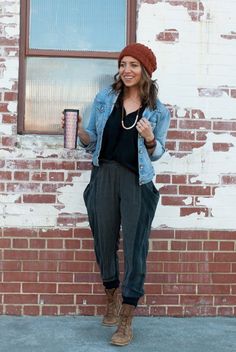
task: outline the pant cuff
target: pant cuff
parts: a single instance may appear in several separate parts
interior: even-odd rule
[[[112,280],[114,281],[104,282],[103,283],[104,287],[107,289],[118,288],[120,284],[120,281],[118,280]]]
[[[133,297],[127,297],[123,296],[123,302],[121,303],[125,304],[132,305],[136,307],[137,307],[139,298]]]

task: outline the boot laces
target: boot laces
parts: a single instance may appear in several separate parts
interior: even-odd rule
[[[113,316],[115,307],[115,302],[108,302],[107,307],[107,316]]]
[[[119,330],[119,333],[124,334],[125,334],[126,330],[126,329],[128,326],[128,321],[129,317],[127,316],[122,316],[120,322],[118,330]]]

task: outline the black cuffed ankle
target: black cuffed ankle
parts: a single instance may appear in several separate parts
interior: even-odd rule
[[[131,297],[124,297],[123,295],[123,300],[122,304],[124,304],[133,305],[133,306],[137,307],[139,298]]]
[[[118,288],[120,284],[120,281],[118,280],[112,280],[114,281],[104,282],[103,283],[104,287],[107,289]]]

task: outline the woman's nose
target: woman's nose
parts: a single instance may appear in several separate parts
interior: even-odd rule
[[[125,72],[129,72],[130,70],[130,65],[126,65],[124,69]]]

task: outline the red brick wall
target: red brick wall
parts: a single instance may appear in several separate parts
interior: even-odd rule
[[[0,265],[1,270],[0,279],[0,312],[5,314],[28,315],[89,314],[87,315],[101,314],[104,310],[105,298],[93,250],[93,243],[90,230],[85,228],[39,229],[6,228],[1,230],[0,235],[1,258]],[[225,315],[232,316],[236,314],[236,258],[235,247],[236,231],[179,230],[159,229],[152,232],[150,242],[150,248],[147,267],[148,271],[145,286],[146,295],[141,299],[137,314],[161,316],[206,316]],[[122,250],[120,256],[122,262]]]

